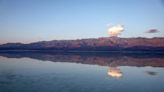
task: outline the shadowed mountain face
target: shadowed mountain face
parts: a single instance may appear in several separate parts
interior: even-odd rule
[[[55,53],[31,52],[9,52],[11,53],[5,52],[1,53],[0,52],[0,56],[1,56],[9,58],[21,58],[25,57],[29,58],[36,59],[44,61],[61,62],[79,63],[84,64],[90,64],[95,65],[108,66],[112,67],[123,66],[135,66],[140,67],[145,66],[160,67],[164,67],[164,54],[155,54],[145,53],[147,54],[140,53],[136,54],[138,53],[97,53],[99,54],[93,53]]]
[[[66,51],[123,51],[121,50],[126,51],[164,51],[164,38],[127,38],[110,37],[94,39],[90,39],[72,40],[62,40],[44,41],[27,44],[15,43],[9,43],[1,45],[0,46],[0,50],[49,50]]]

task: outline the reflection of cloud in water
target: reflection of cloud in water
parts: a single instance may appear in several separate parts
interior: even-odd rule
[[[151,71],[146,71],[147,74],[152,76],[157,75],[157,72]]]
[[[120,69],[119,69],[116,67],[109,67],[108,72],[107,74],[112,77],[116,78],[120,78],[124,75],[123,74]]]

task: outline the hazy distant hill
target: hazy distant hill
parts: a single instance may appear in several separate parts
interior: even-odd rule
[[[104,37],[100,38],[94,39],[89,39],[71,40],[62,40],[44,41],[36,42],[28,44],[14,43],[9,43],[1,45],[0,46],[0,50],[48,50],[65,51],[164,51],[164,38],[140,38],[142,37],[136,38],[127,38],[109,37]]]

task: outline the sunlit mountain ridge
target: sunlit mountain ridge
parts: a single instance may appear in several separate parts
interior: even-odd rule
[[[0,50],[46,50],[63,51],[164,51],[164,38],[156,38],[158,37],[152,38],[144,38],[140,37],[136,38],[128,38],[110,37],[103,37],[99,38],[93,38],[87,39],[69,40],[61,40],[43,41],[26,44],[18,43],[8,43],[1,45],[0,46]]]

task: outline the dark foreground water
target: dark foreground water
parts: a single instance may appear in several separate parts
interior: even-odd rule
[[[102,54],[94,54],[96,53],[88,54],[84,54],[86,53],[80,54],[73,53],[68,54],[44,53],[24,53],[0,53],[0,92],[164,92],[164,59],[163,55],[141,54],[114,54],[110,53]]]

